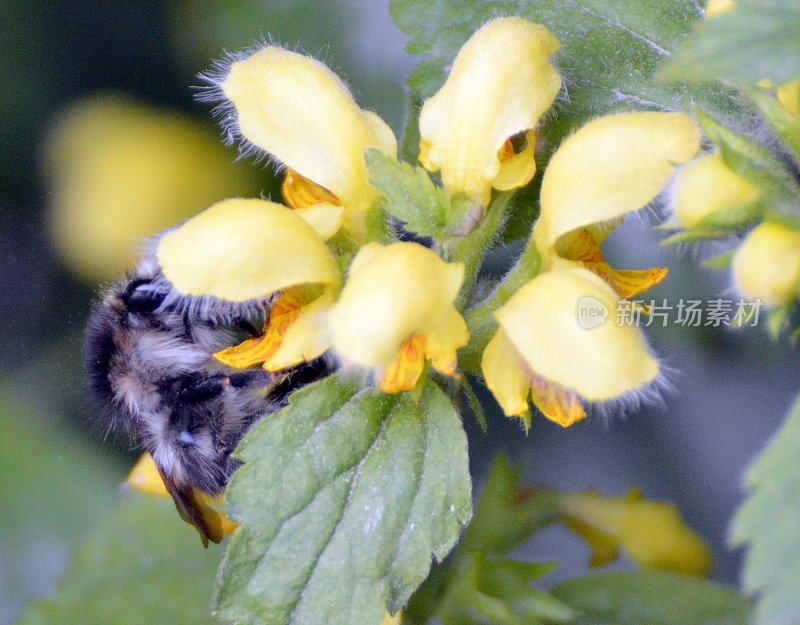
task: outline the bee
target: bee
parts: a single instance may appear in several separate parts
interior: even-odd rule
[[[150,452],[166,487],[182,517],[197,528],[205,545],[222,540],[220,520],[197,492],[218,496],[239,464],[230,454],[254,422],[282,407],[292,390],[321,376],[326,366],[313,362],[281,377],[259,369],[232,370],[213,358],[215,352],[238,342],[243,333],[254,335],[258,333],[247,318],[228,315],[221,319],[199,313],[202,308],[176,304],[154,260],[146,258],[124,280],[107,290],[90,314],[85,341],[85,364],[89,385],[109,419],[109,429],[128,431]]]

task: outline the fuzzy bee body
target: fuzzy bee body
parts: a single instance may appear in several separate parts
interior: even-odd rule
[[[165,305],[168,293],[163,290],[163,278],[152,264],[145,261],[133,274],[109,290],[93,310],[87,329],[85,359],[90,386],[110,419],[109,428],[129,431],[150,452],[181,515],[198,529],[204,541],[221,539],[220,531],[208,517],[208,509],[197,496],[197,490],[213,495],[220,493],[238,464],[230,454],[243,435],[256,420],[280,407],[290,388],[311,378],[306,372],[279,384],[273,375],[259,369],[240,371],[227,368],[213,357],[214,352],[237,342],[237,333],[232,322],[223,324],[194,315],[184,308]]]

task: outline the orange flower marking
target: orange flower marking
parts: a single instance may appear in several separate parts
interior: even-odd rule
[[[563,427],[568,427],[586,417],[585,409],[578,399],[576,394],[554,383],[549,382],[537,376],[533,376],[531,383],[531,397],[533,402],[545,417]]]
[[[563,247],[563,258],[578,261],[613,287],[619,296],[625,299],[629,299],[643,292],[661,282],[666,276],[668,272],[668,267],[660,267],[637,270],[618,270],[607,263],[602,254],[598,240],[588,227],[567,235],[568,242],[559,245]]]
[[[426,339],[424,335],[416,334],[402,344],[397,357],[386,369],[381,379],[381,389],[388,394],[413,389],[424,370],[425,360]]]
[[[338,198],[332,193],[322,186],[301,175],[288,167],[281,186],[281,192],[286,203],[291,207],[297,209],[305,208],[322,202],[333,204],[337,206],[342,205]]]
[[[226,365],[237,368],[248,368],[265,362],[273,356],[282,344],[284,336],[291,325],[300,315],[304,302],[298,289],[289,289],[278,296],[272,305],[269,318],[265,325],[263,336],[247,340],[237,345],[217,352],[214,356]]]

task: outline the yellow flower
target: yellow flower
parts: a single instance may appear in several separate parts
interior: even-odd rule
[[[364,157],[365,148],[375,148],[394,157],[396,153],[396,140],[389,126],[374,113],[360,109],[347,87],[337,75],[319,61],[279,47],[268,45],[244,58],[233,62],[219,84],[220,91],[232,108],[228,130],[231,135],[239,135],[250,145],[268,154],[287,168],[283,189],[284,201],[294,208],[303,208],[321,202],[344,206],[344,229],[360,242],[364,239],[367,213],[380,194],[369,183]]]
[[[800,231],[796,230],[775,222],[764,222],[751,231],[733,255],[732,264],[733,281],[740,293],[746,298],[759,299],[767,306],[780,306],[792,303],[800,294]]]
[[[646,501],[638,489],[632,489],[625,497],[606,497],[592,491],[569,493],[559,495],[559,508],[564,516],[567,526],[584,538],[592,550],[590,566],[600,566],[616,559],[620,548],[642,567],[700,577],[708,576],[711,566],[710,551],[705,541],[685,525],[675,505],[662,502]]]
[[[259,186],[254,173],[240,165],[233,165],[231,156],[220,144],[212,129],[182,113],[152,107],[115,95],[94,95],[76,104],[61,115],[46,144],[44,166],[48,178],[50,235],[61,258],[78,276],[90,282],[106,280],[127,268],[136,258],[138,240],[150,236],[198,212],[212,203],[228,196],[257,192]]]
[[[594,274],[582,268],[568,268],[542,273],[520,289],[506,304],[494,313],[500,327],[483,352],[482,368],[487,385],[508,416],[526,416],[528,409],[528,395],[544,416],[565,428],[586,417],[584,403],[620,401],[638,397],[658,376],[659,364],[649,351],[643,335],[637,328],[615,322],[618,298],[610,287]],[[594,316],[583,317],[582,312]]]
[[[328,224],[316,214],[309,220],[304,219],[304,213],[261,199],[229,199],[213,206],[162,237],[156,246],[156,257],[165,277],[180,295],[207,299],[210,306],[218,305],[223,310],[236,306],[245,309],[264,305],[276,294],[264,336],[218,353],[217,358],[233,367],[246,367],[262,362],[267,370],[276,371],[319,356],[329,347],[316,319],[333,299],[340,277],[336,261],[317,230],[329,232]]]
[[[735,8],[735,4],[734,0],[708,0],[705,10],[705,14],[707,18],[712,18],[729,12]]]
[[[697,225],[704,219],[718,210],[746,203],[755,199],[758,193],[756,189],[728,168],[723,161],[719,153],[712,153],[695,158],[679,169],[672,184],[671,199],[672,218],[668,225],[683,228],[691,228]]]
[[[126,483],[132,490],[159,497],[168,497],[169,494],[158,469],[151,455],[145,451],[139,458],[129,473],[126,479]],[[197,489],[193,490],[194,501],[211,531],[221,537],[231,533],[239,526],[229,519],[221,509],[221,497],[212,497]]]
[[[329,315],[329,325],[334,349],[345,365],[353,364],[375,370],[385,393],[412,389],[422,373],[426,359],[430,360],[433,368],[447,375],[456,375],[456,350],[468,342],[468,333],[465,322],[453,305],[463,280],[464,270],[462,264],[446,263],[431,250],[416,243],[400,242],[385,246],[375,243],[364,246],[356,255],[338,301]]]
[[[524,185],[533,177],[536,167],[534,157],[535,137],[533,131],[543,113],[549,109],[561,87],[561,79],[549,59],[558,50],[559,42],[547,28],[518,17],[504,17],[492,20],[476,31],[460,50],[447,80],[438,93],[425,102],[420,113],[420,161],[430,171],[440,171],[443,184],[448,193],[463,192],[483,206],[488,205],[491,189],[508,190]]]
[[[401,625],[403,620],[402,617],[402,611],[399,611],[393,616],[387,612],[379,625]]]
[[[758,86],[763,89],[774,93],[775,97],[782,108],[796,118],[800,118],[800,80],[792,80],[774,88],[774,83],[770,80],[764,79],[758,82]]]
[[[776,98],[785,110],[797,118],[800,118],[800,80],[792,80],[776,88]]]
[[[540,198],[541,212],[533,231],[534,241],[542,257],[542,270],[560,267],[583,266],[602,277],[624,298],[630,298],[660,282],[668,272],[666,268],[638,270],[616,270],[605,262],[599,247],[608,233],[620,224],[625,215],[641,208],[653,200],[669,181],[676,163],[686,162],[698,151],[700,138],[698,129],[690,117],[682,113],[636,112],[603,116],[588,123],[564,141],[551,159],[543,178]]]

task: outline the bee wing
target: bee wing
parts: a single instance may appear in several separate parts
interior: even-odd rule
[[[209,540],[215,543],[221,542],[223,538],[222,520],[218,512],[209,506],[193,487],[179,486],[158,467],[159,472],[168,492],[172,497],[180,516],[188,523],[194,526],[200,534],[204,547],[208,547]]]

